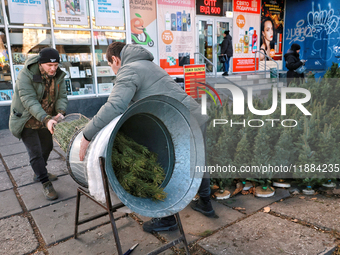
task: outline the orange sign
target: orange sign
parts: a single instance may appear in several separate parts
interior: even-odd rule
[[[234,12],[242,12],[249,13],[260,14],[261,9],[261,0],[241,0],[243,1],[238,0],[234,0],[233,8],[234,6]]]
[[[246,21],[244,16],[243,15],[239,15],[236,20],[236,23],[239,28],[243,28],[245,25]]]
[[[162,34],[162,41],[166,44],[171,44],[173,41],[173,33],[169,30],[165,30]]]
[[[187,94],[194,98],[199,98],[202,94],[206,94],[203,90],[199,90],[198,87],[206,88],[205,87],[205,86],[200,84],[199,82],[204,83],[206,82],[206,69],[205,64],[201,65],[185,65],[184,68],[184,73],[185,91]]]

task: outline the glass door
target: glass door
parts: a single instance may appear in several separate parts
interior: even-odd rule
[[[223,35],[226,30],[229,30],[230,32],[231,37],[232,35],[232,20],[230,19],[220,19],[220,18],[215,20],[216,28],[216,34],[215,36],[216,42],[215,46],[216,45],[214,53],[215,56],[214,57],[216,65],[217,72],[224,72],[223,63],[220,62],[218,57],[221,53],[221,47],[224,37]],[[230,60],[230,64],[232,63]],[[231,70],[231,69],[232,68],[228,69]]]
[[[221,44],[223,40],[223,34],[225,30],[230,30],[230,34],[232,34],[231,28],[232,24],[232,19],[222,18],[215,18],[197,17],[198,21],[196,22],[198,26],[197,31],[198,31],[197,38],[197,47],[196,52],[201,53],[195,57],[199,59],[199,63],[206,63],[207,72],[213,74],[223,72],[223,64],[219,62],[218,55],[220,55],[221,49]]]

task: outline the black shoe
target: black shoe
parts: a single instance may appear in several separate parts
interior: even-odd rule
[[[43,193],[46,199],[49,200],[54,200],[58,198],[58,195],[56,191],[55,191],[53,186],[51,182],[49,181],[45,183],[43,183]]]
[[[225,72],[221,75],[224,76],[228,76],[228,72]]]
[[[56,175],[49,173],[48,174],[49,181],[54,181],[58,179],[58,177]],[[33,179],[34,182],[39,182],[38,178],[36,174],[34,174]]]
[[[208,217],[213,218],[218,218],[218,216],[216,215],[214,210],[211,204],[210,198],[201,198],[197,201],[192,202],[191,207],[194,210],[199,212]]]
[[[170,217],[158,218],[153,218],[149,221],[145,222],[143,225],[143,229],[144,231],[149,233],[163,231],[172,231],[177,229],[178,227],[176,220],[174,216],[168,216]]]

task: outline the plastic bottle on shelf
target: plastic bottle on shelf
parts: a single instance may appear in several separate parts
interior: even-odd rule
[[[249,40],[248,31],[245,31],[244,40],[244,48],[243,52],[246,53],[248,53],[249,47]]]
[[[255,53],[257,50],[257,46],[258,42],[257,41],[257,37],[256,30],[254,30],[254,33],[252,37],[252,53]]]

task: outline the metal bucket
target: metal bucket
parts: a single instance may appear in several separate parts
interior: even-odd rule
[[[85,159],[85,163],[79,161],[79,145],[82,134],[81,132],[75,136],[68,152],[68,164],[71,175],[79,185],[87,187],[87,170],[89,157],[93,157],[94,153],[103,150],[103,155],[105,158],[105,169],[111,187],[121,201],[133,211],[141,215],[151,217],[163,217],[171,215],[180,211],[186,207],[195,196],[200,185],[203,173],[195,172],[196,166],[205,166],[204,142],[201,130],[197,122],[190,114],[188,108],[178,101],[172,98],[164,96],[151,96],[138,101],[132,105],[120,116],[114,120],[112,131],[109,137],[103,137],[100,132],[91,142]],[[115,176],[111,160],[112,148],[117,132],[121,131],[136,141],[136,142],[145,146],[150,150],[158,154],[158,160],[164,170],[166,175],[165,179],[161,185],[167,194],[165,201],[153,201],[147,198],[141,198],[133,196],[126,192],[120,184]],[[89,167],[88,171],[92,171]]]

